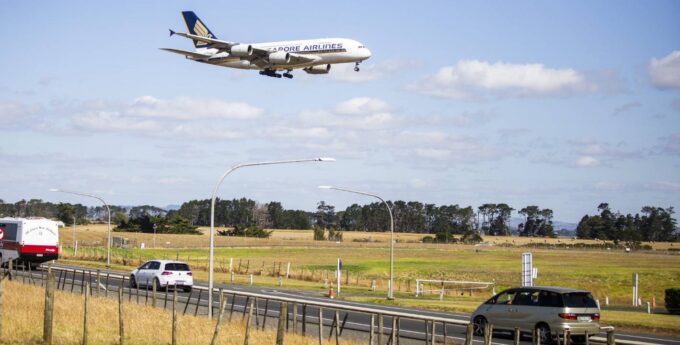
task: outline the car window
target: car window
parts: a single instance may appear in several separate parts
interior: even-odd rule
[[[539,301],[539,291],[521,291],[516,294],[512,304],[519,305],[530,305],[537,306]]]
[[[563,299],[566,307],[579,308],[597,308],[597,304],[596,302],[590,293],[582,292],[578,292],[576,293],[567,293],[563,294]]]
[[[148,268],[150,264],[150,262],[147,262],[145,263],[141,266],[139,268],[140,270],[147,269],[148,269]]]
[[[539,304],[540,306],[549,307],[563,307],[562,297],[557,293],[548,291],[541,291],[539,295]]]
[[[149,269],[156,270],[158,270],[160,268],[160,264],[161,263],[153,261],[155,262],[151,262],[149,266]]]
[[[516,291],[509,291],[499,294],[496,298],[495,304],[512,304],[512,302],[516,294]]]
[[[169,263],[165,264],[165,270],[170,271],[188,271],[190,270],[187,264],[183,263]]]

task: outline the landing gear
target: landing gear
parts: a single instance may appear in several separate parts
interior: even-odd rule
[[[275,70],[266,69],[264,70],[259,72],[260,75],[263,75],[271,77],[280,78],[283,76],[275,71]]]
[[[281,75],[286,78],[291,79],[293,78],[293,76],[290,72],[293,70],[287,70],[287,72]]]
[[[354,70],[355,72],[359,72],[360,70],[359,66],[360,62],[356,62],[355,65]]]

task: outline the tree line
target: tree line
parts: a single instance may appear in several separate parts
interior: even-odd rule
[[[437,241],[449,241],[456,235],[476,234],[485,235],[516,235],[531,237],[554,237],[553,210],[533,205],[526,206],[516,211],[524,219],[516,229],[510,229],[509,222],[515,209],[504,203],[487,203],[477,207],[453,205],[438,205],[413,201],[386,201],[393,213],[395,231],[402,232],[433,234]],[[259,231],[248,228],[271,229],[320,229],[338,231],[387,231],[390,227],[389,213],[383,203],[353,204],[337,212],[334,206],[322,201],[318,202],[316,211],[311,212],[285,209],[281,203],[276,201],[262,204],[247,198],[234,199],[216,199],[215,212],[215,225],[238,229],[224,234],[239,234]],[[585,215],[578,224],[576,237],[586,239],[601,239],[619,241],[677,241],[676,221],[673,217],[674,209],[648,206],[642,207],[641,214],[627,215],[612,212],[606,202],[598,206],[599,215]],[[185,201],[177,210],[168,210],[148,205],[131,207],[111,206],[112,220],[120,230],[150,232],[154,231],[154,224],[156,232],[195,233],[196,226],[210,226],[210,199]],[[105,221],[107,213],[103,206],[89,207],[78,204],[44,202],[39,199],[23,200],[13,203],[6,203],[0,199],[0,216],[40,216],[60,220],[69,225],[74,221],[82,223],[92,220]]]

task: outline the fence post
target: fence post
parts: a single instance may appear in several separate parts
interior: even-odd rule
[[[246,326],[246,330],[244,340],[244,345],[248,345],[249,342],[250,330],[251,319],[253,314],[254,304],[254,300],[250,300],[250,309],[247,315]]]
[[[156,307],[156,295],[157,291],[156,284],[153,284],[152,287],[152,306],[155,307]],[[148,288],[147,286],[147,290],[148,292]],[[186,313],[186,309],[185,307],[185,311]],[[190,295],[189,299],[191,297]]]
[[[12,271],[13,267],[13,260],[10,259],[8,262],[8,278],[9,280],[13,280],[13,275]]]
[[[100,270],[98,269],[97,268],[96,275],[97,293],[98,298],[100,295],[101,278],[100,274]]]
[[[520,343],[521,333],[519,328],[517,327],[515,327],[514,334],[514,345],[519,345]]]
[[[468,323],[466,327],[466,332],[465,345],[472,345],[473,341],[474,331],[474,324],[472,323]]]
[[[301,332],[302,336],[305,336],[306,334],[306,327],[307,305],[305,304],[303,304],[302,311],[302,328]]]
[[[615,345],[615,338],[614,331],[613,329],[609,329],[607,332],[607,345]]]
[[[436,339],[436,321],[434,320],[432,320],[431,329],[431,345],[435,345]]]
[[[492,340],[493,326],[487,322],[486,324],[485,322],[484,339],[484,345],[490,345]]]
[[[534,328],[532,332],[533,342],[534,345],[539,345],[541,344],[540,337],[536,328]]]
[[[585,335],[583,336],[585,336],[584,345],[589,345],[589,335],[588,331],[585,331]]]
[[[378,314],[378,345],[382,344],[383,340],[383,335],[384,329],[383,331],[384,323],[383,314]]]
[[[83,345],[87,345],[88,331],[88,303],[89,297],[91,293],[91,288],[89,284],[86,287],[84,302],[84,310],[83,331],[83,339],[82,343]]]
[[[319,345],[323,345],[323,308],[319,307],[319,330],[318,335]]]
[[[118,291],[118,304],[119,326],[119,343],[120,345],[124,345],[124,332],[123,311],[123,289],[121,286]]]
[[[339,313],[337,309],[335,311],[335,335],[336,345],[339,345],[339,329],[340,325],[339,324],[340,322],[339,317]]]
[[[176,345],[177,343],[177,312],[176,308],[177,302],[177,288],[175,283],[175,287],[173,291],[172,313],[172,345]]]
[[[287,311],[288,303],[286,302],[280,302],[279,315],[277,331],[276,340],[276,345],[284,345],[284,335],[286,330],[285,326],[286,326]]]
[[[43,328],[43,342],[46,344],[52,344],[53,315],[54,301],[54,276],[50,265],[48,268],[47,281],[45,291],[44,323]]]
[[[293,306],[293,333],[296,334],[297,332],[297,325],[298,311],[298,307],[297,303],[294,303]]]
[[[570,337],[570,332],[569,330],[565,330],[563,337],[563,345],[569,345]]]
[[[219,329],[224,312],[225,305],[227,300],[226,295],[225,297],[221,291],[221,295],[220,310],[217,319],[216,325],[215,328],[211,342],[211,345],[215,345],[217,340]]]
[[[371,314],[370,321],[369,340],[369,345],[373,345],[374,341],[374,336],[375,318],[375,314]]]

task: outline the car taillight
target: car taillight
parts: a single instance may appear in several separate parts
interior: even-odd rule
[[[559,317],[567,320],[577,320],[577,315],[574,313],[561,313],[560,312]]]
[[[591,315],[591,319],[594,321],[599,321],[600,319],[600,314],[598,313],[596,313]]]
[[[192,272],[190,271],[186,273],[188,274],[186,275],[192,276]]]
[[[173,273],[169,271],[165,271],[160,274],[164,276],[166,275],[170,275]]]

